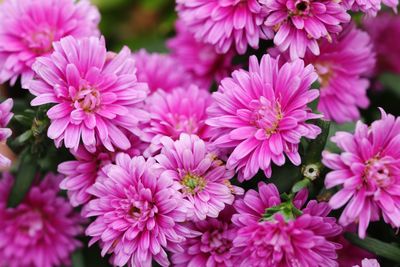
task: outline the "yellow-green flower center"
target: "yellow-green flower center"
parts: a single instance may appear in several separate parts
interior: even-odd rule
[[[181,182],[181,184],[185,186],[185,187],[184,191],[188,193],[193,194],[200,191],[205,188],[206,184],[206,182],[204,178],[195,174],[187,173],[183,178]]]

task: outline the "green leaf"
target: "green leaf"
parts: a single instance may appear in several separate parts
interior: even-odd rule
[[[326,146],[326,149],[332,152],[339,152],[340,150],[334,143],[330,141],[331,137],[335,135],[337,131],[343,131],[351,133],[353,133],[355,129],[356,124],[353,122],[342,124],[337,124],[333,122],[331,122],[330,129],[330,131]]]
[[[325,148],[329,134],[330,128],[330,121],[326,121],[321,119],[316,121],[316,126],[317,126],[321,128],[321,133],[316,139],[309,141],[309,143],[307,147],[307,152],[303,160],[304,164],[305,165],[320,162],[322,157],[322,152]]]
[[[85,267],[85,264],[83,255],[82,250],[76,250],[72,255],[72,266],[75,267]]]
[[[32,136],[32,132],[33,131],[29,130],[25,132],[16,138],[15,141],[18,145],[22,145],[23,144],[30,139],[33,135]]]
[[[32,184],[36,175],[37,164],[35,158],[31,155],[27,153],[21,154],[21,158],[18,169],[14,184],[9,197],[8,202],[8,207],[15,207],[21,203]]]
[[[298,192],[304,188],[308,187],[311,183],[312,182],[308,179],[306,178],[304,179],[300,181],[299,181],[293,185],[292,190],[293,193],[297,193]]]
[[[368,237],[364,239],[360,239],[356,234],[352,233],[345,233],[345,238],[349,240],[352,243],[377,255],[396,262],[400,264],[400,248],[394,245],[386,243],[374,238]]]
[[[400,97],[400,76],[395,74],[389,73],[385,73],[381,75],[380,75],[379,79],[383,86],[391,91]]]

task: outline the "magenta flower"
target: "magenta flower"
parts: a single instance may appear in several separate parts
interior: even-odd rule
[[[7,128],[6,128],[11,119],[13,115],[12,111],[11,110],[13,106],[13,101],[12,99],[8,99],[1,103],[0,104],[0,142],[2,143],[6,141],[11,135],[12,134],[11,129]],[[11,165],[11,161],[6,157],[0,153],[0,168],[3,168],[8,167]]]
[[[320,133],[320,129],[314,125],[305,122],[310,119],[318,118],[321,116],[311,112],[307,105],[319,96],[318,90],[309,90],[311,85],[317,78],[313,66],[309,65],[305,67],[303,61],[299,59],[291,63],[287,63],[280,67],[277,60],[265,55],[259,64],[255,56],[251,56],[249,71],[241,70],[233,72],[232,78],[224,78],[217,92],[212,95],[215,101],[208,111],[210,117],[206,122],[217,134],[214,143],[217,147],[234,149],[227,162],[228,168],[236,168],[239,172],[239,181],[251,179],[260,169],[264,171],[267,177],[271,177],[271,161],[279,166],[285,164],[285,154],[293,164],[299,165],[301,161],[298,151],[298,145],[302,137],[313,139]]]
[[[192,78],[190,74],[186,72],[182,65],[175,59],[169,55],[154,53],[149,53],[144,50],[140,50],[139,52],[132,54],[135,61],[137,70],[136,74],[139,82],[146,83],[149,87],[151,93],[153,93],[160,89],[164,90],[165,92],[169,92],[178,87],[187,87],[192,82]]]
[[[177,35],[168,41],[167,45],[171,51],[172,56],[176,59],[176,61],[184,67],[186,71],[190,73],[193,77],[193,81],[203,88],[209,88],[213,81],[219,82],[233,70],[232,61],[235,54],[233,51],[229,51],[225,54],[218,54],[212,45],[197,41],[193,35],[182,21],[178,20],[176,23],[176,27]]]
[[[173,180],[165,176],[160,177],[160,170],[152,159],[145,160],[142,156],[131,158],[126,154],[117,154],[115,165],[110,164],[103,168],[104,175],[100,175],[95,183],[88,191],[95,197],[86,206],[87,216],[96,216],[95,221],[86,229],[86,234],[93,237],[90,244],[100,241],[103,256],[108,253],[113,254],[112,261],[115,266],[123,266],[127,263],[131,266],[151,266],[152,258],[164,267],[170,264],[165,250],[174,251],[182,251],[180,243],[184,241],[186,236],[191,236],[190,231],[179,223],[186,220],[186,208],[181,204],[183,200],[178,192],[179,188]]]
[[[181,134],[180,139],[174,142],[170,137],[165,137],[160,140],[163,146],[160,154],[155,157],[165,171],[160,176],[170,178],[179,183],[179,189],[184,198],[188,200],[188,218],[191,220],[204,220],[207,216],[216,218],[225,207],[225,205],[229,205],[233,203],[235,193],[241,193],[242,189],[232,186],[229,181],[234,175],[234,171],[228,171],[222,161],[218,160],[203,140],[195,135]]]
[[[377,57],[376,71],[378,75],[379,74],[386,71],[395,73],[400,74],[400,53],[397,48],[400,47],[400,17],[388,13],[382,12],[375,18],[366,18],[363,22],[364,28],[368,33],[372,40]]]
[[[382,118],[372,123],[370,127],[359,121],[356,126],[355,133],[337,132],[332,141],[343,151],[340,155],[324,151],[323,158],[323,164],[333,170],[326,176],[325,183],[326,187],[331,188],[342,184],[342,188],[328,202],[333,209],[338,209],[348,202],[339,220],[341,224],[345,226],[358,221],[358,234],[363,239],[370,221],[378,221],[381,215],[385,222],[390,224],[394,227],[400,227],[400,141],[400,119],[386,113],[381,109]]]
[[[239,54],[244,54],[249,46],[256,49],[258,48],[260,38],[265,39],[271,38],[273,33],[271,29],[263,25],[265,16],[260,5],[257,0],[223,0],[197,0],[193,1],[189,0],[176,0],[178,15],[194,35],[197,40],[206,43],[212,44],[216,48],[217,52],[224,54],[228,52],[231,48],[235,48]]]
[[[64,37],[71,36],[78,38],[89,36],[97,36],[99,33],[97,26],[100,20],[100,16],[98,10],[86,0],[77,1],[73,0],[5,0],[0,6],[0,84],[10,80],[13,85],[21,74],[22,80],[22,84],[26,84],[33,76],[31,67],[37,57],[50,54],[53,49],[52,43],[59,40]]]
[[[32,187],[25,198],[22,203],[15,208],[10,208],[0,209],[0,266],[17,267],[48,267],[66,265],[70,264],[71,253],[81,245],[76,237],[81,234],[83,229],[80,225],[83,221],[79,214],[75,212],[69,204],[63,197],[57,196],[59,190],[58,185],[61,177],[56,175],[48,174],[40,183]],[[0,190],[10,192],[13,181],[13,179],[10,175],[5,173],[2,178],[9,181],[5,183],[0,180],[0,186],[9,186]]]
[[[197,135],[203,140],[208,141],[210,137],[210,127],[205,122],[208,117],[206,111],[212,102],[211,94],[207,91],[201,90],[196,86],[192,85],[187,88],[178,88],[169,93],[160,90],[148,98],[147,105],[147,109],[151,117],[150,123],[144,126],[142,139],[148,142],[152,142],[147,152],[153,154],[160,149],[160,139],[164,136],[170,137],[174,140],[178,139],[181,133],[193,134]]]
[[[202,221],[192,222],[187,222],[188,227],[199,234],[194,237],[187,239],[183,244],[184,251],[180,253],[176,253],[172,255],[172,261],[175,267],[198,266],[204,266],[208,267],[212,266],[225,267],[235,266],[239,258],[231,253],[233,246],[233,241],[236,236],[238,228],[232,224],[231,219],[233,208],[228,207],[223,211],[221,212],[218,219],[212,218],[208,218]]]
[[[339,33],[342,29],[340,24],[349,22],[351,18],[349,14],[346,13],[346,9],[338,2],[327,0],[260,0],[266,13],[265,26],[273,28],[276,33],[274,37],[274,44],[282,51],[289,51],[292,59],[300,58],[304,57],[306,51],[309,50],[315,55],[319,55],[318,39],[324,38],[330,41],[333,35]]]
[[[29,83],[29,91],[37,97],[30,103],[34,106],[52,103],[57,104],[49,110],[47,114],[51,121],[47,135],[59,145],[64,141],[66,147],[76,150],[80,144],[81,140],[88,150],[93,151],[94,146],[102,144],[110,151],[114,151],[114,147],[124,150],[130,148],[130,142],[123,129],[135,133],[139,122],[147,120],[147,114],[140,108],[147,95],[148,87],[144,84],[136,81],[134,61],[130,57],[130,50],[125,46],[118,55],[107,53],[103,38],[94,37],[77,40],[72,37],[67,37],[54,44],[54,51],[51,56],[38,58],[32,68],[39,78]]]
[[[320,97],[318,106],[318,110],[323,113],[326,118],[331,119],[339,123],[357,120],[360,116],[359,108],[367,108],[369,104],[369,100],[367,96],[367,90],[369,87],[369,81],[364,77],[373,71],[375,63],[375,56],[370,38],[366,32],[356,29],[352,24],[342,32],[335,41],[331,42],[325,40],[321,41],[320,46],[321,52],[319,56],[315,56],[310,53],[306,55],[305,62],[310,63],[314,65],[319,76],[319,81],[321,85],[320,92]]]
[[[375,259],[363,259],[361,263],[361,267],[376,267],[380,267],[380,266],[379,262]],[[356,266],[352,266],[355,267],[360,267],[359,265],[354,265]]]
[[[260,182],[258,187],[259,191],[249,190],[243,198],[236,201],[234,206],[239,213],[233,215],[232,221],[239,229],[233,243],[237,253],[243,261],[237,266],[268,266],[272,267],[289,266],[338,266],[336,250],[340,249],[340,245],[331,241],[331,238],[341,233],[341,228],[333,217],[327,217],[330,211],[328,203],[319,203],[314,200],[310,201],[304,209],[300,210],[307,199],[307,192],[303,190],[294,198],[293,202],[281,202],[278,190],[275,185]]]

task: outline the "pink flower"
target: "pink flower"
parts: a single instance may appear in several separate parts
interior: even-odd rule
[[[263,23],[265,16],[260,5],[257,0],[198,0],[177,0],[177,7],[178,15],[194,35],[197,40],[206,43],[214,45],[218,53],[226,54],[234,46],[239,54],[244,54],[249,46],[256,49],[258,48],[260,38],[265,39],[272,37],[272,32],[270,28],[264,26]]]
[[[369,16],[367,17],[375,17],[381,9],[383,3],[387,6],[392,8],[395,13],[397,13],[398,0],[344,0],[343,3],[346,8],[346,9],[350,9],[353,11],[359,11],[363,12]]]
[[[6,141],[11,135],[12,134],[11,129],[7,128],[6,128],[11,119],[13,115],[14,114],[10,112],[13,106],[13,101],[12,99],[8,99],[0,103],[0,142],[2,143]],[[0,168],[8,167],[11,165],[11,161],[6,157],[0,153]]]
[[[341,233],[341,228],[333,217],[327,217],[330,211],[328,203],[319,203],[314,200],[310,201],[304,209],[300,210],[307,199],[307,192],[303,190],[291,201],[281,202],[278,190],[273,184],[267,184],[260,182],[258,188],[259,193],[252,189],[247,192],[243,199],[237,200],[234,205],[238,213],[233,215],[232,221],[239,229],[236,237],[233,242],[236,252],[242,259],[240,266],[267,266],[271,267],[296,266],[338,266],[336,251],[342,246],[331,241],[331,238]]]
[[[223,163],[216,158],[205,142],[195,135],[181,134],[180,139],[174,142],[170,137],[165,137],[160,140],[163,146],[160,154],[155,157],[164,170],[160,177],[166,177],[178,182],[180,191],[183,195],[184,199],[188,199],[188,217],[192,220],[204,220],[207,216],[216,218],[226,205],[232,204],[234,200],[234,193],[243,191],[241,189],[231,185],[229,181],[234,175],[234,171],[228,171]]]
[[[183,244],[184,251],[180,253],[176,253],[172,255],[172,261],[176,267],[197,266],[202,266],[209,267],[213,266],[224,267],[229,267],[234,266],[238,260],[237,256],[233,255],[231,251],[233,247],[233,240],[236,236],[238,228],[231,223],[231,216],[234,209],[228,206],[224,211],[221,212],[218,219],[212,218],[207,218],[206,220],[195,222],[188,222],[187,225],[194,231],[199,233],[199,235],[187,239]]]
[[[66,265],[70,264],[71,253],[80,246],[80,242],[76,238],[83,230],[80,225],[82,218],[76,213],[65,199],[57,195],[59,190],[58,185],[61,177],[56,175],[48,174],[40,183],[32,187],[25,198],[22,203],[15,208],[0,209],[0,266],[19,267],[48,267]],[[0,182],[1,186],[7,185],[9,187],[1,189],[10,192],[13,179],[9,174],[3,174],[2,180],[9,179],[7,183]]]
[[[76,150],[80,143],[81,139],[86,148],[91,152],[96,145],[103,144],[109,151],[114,151],[114,147],[124,150],[130,148],[130,143],[127,136],[123,131],[125,129],[135,134],[139,121],[146,121],[148,116],[140,107],[147,95],[147,85],[136,81],[134,61],[130,57],[130,50],[125,46],[118,55],[107,53],[103,38],[94,37],[77,40],[72,37],[67,37],[58,42],[54,43],[54,51],[51,56],[38,58],[32,68],[39,78],[29,83],[29,91],[37,97],[30,103],[35,106],[51,103],[57,104],[47,112],[51,122],[47,135],[59,145],[64,141],[66,147]]]
[[[360,118],[359,108],[367,108],[369,104],[369,100],[367,96],[367,90],[369,87],[369,81],[365,78],[367,74],[372,73],[375,63],[375,56],[370,38],[366,32],[356,29],[352,24],[342,32],[335,41],[331,42],[323,39],[320,43],[320,48],[321,52],[319,56],[315,56],[310,53],[306,54],[305,62],[310,63],[314,65],[319,76],[319,81],[321,85],[320,92],[320,97],[318,106],[318,110],[323,113],[326,118],[342,123],[356,120]]]
[[[153,93],[160,89],[164,90],[165,92],[169,92],[178,87],[188,87],[192,80],[191,74],[187,73],[181,64],[174,58],[169,55],[154,53],[149,53],[142,49],[138,52],[133,54],[136,64],[138,81],[145,83],[149,86],[150,92]]]
[[[167,45],[171,51],[172,56],[176,59],[176,61],[184,67],[187,72],[191,73],[193,77],[193,81],[197,83],[200,87],[209,88],[213,81],[219,82],[233,70],[232,61],[235,54],[232,50],[224,54],[218,54],[212,45],[197,41],[194,36],[180,19],[176,23],[176,27],[177,35],[168,41]]]
[[[151,120],[149,124],[144,126],[143,132],[146,133],[141,137],[146,141],[152,143],[148,151],[151,155],[160,149],[160,139],[164,136],[170,137],[174,140],[178,139],[181,133],[193,134],[197,135],[203,140],[208,141],[210,137],[210,127],[205,122],[207,118],[206,109],[211,105],[212,101],[211,94],[207,91],[201,90],[196,86],[192,85],[187,88],[178,88],[169,93],[163,91],[159,91],[150,96],[146,104]]]
[[[96,216],[95,221],[86,229],[86,234],[93,237],[90,244],[99,241],[102,247],[102,255],[113,253],[112,261],[115,266],[123,266],[127,263],[131,266],[151,266],[152,258],[164,267],[170,264],[165,250],[174,251],[182,250],[180,243],[184,241],[186,235],[190,236],[189,230],[179,224],[186,220],[186,210],[182,202],[181,194],[178,193],[179,188],[171,178],[164,176],[160,177],[160,170],[152,159],[145,160],[142,156],[131,158],[126,154],[118,154],[115,165],[108,165],[103,168],[104,175],[100,175],[95,184],[88,190],[95,197],[86,206],[87,216]]]
[[[320,133],[320,129],[314,125],[305,122],[310,119],[319,118],[320,116],[312,113],[306,105],[318,97],[318,90],[309,90],[311,85],[317,78],[313,66],[309,65],[305,67],[303,61],[299,59],[291,63],[287,63],[280,67],[278,63],[279,59],[273,59],[267,54],[258,64],[256,56],[251,56],[249,71],[242,70],[234,71],[231,78],[224,78],[217,92],[213,94],[214,104],[208,110],[210,118],[206,121],[217,134],[214,144],[220,148],[234,149],[227,162],[228,168],[236,168],[239,172],[239,181],[251,179],[260,169],[264,171],[267,177],[271,177],[271,161],[279,166],[285,164],[285,154],[293,164],[299,165],[301,161],[298,151],[298,145],[302,137],[313,139]]]
[[[388,71],[400,74],[400,51],[396,48],[400,47],[400,17],[388,13],[382,12],[375,18],[366,18],[363,22],[364,28],[369,34],[371,38],[374,45],[374,49],[377,55],[377,59],[376,70],[377,74]]]
[[[376,267],[380,267],[380,266],[379,262],[375,259],[363,259],[361,263],[361,267]],[[352,266],[355,267],[360,267],[359,265],[354,265],[356,266]]]
[[[338,2],[327,0],[260,0],[266,14],[265,26],[273,28],[276,33],[274,37],[274,43],[282,52],[288,50],[292,59],[300,57],[304,57],[306,51],[309,50],[315,55],[319,55],[318,39],[324,38],[328,40],[332,40],[332,35],[339,33],[342,29],[340,24],[349,22],[351,18],[349,14],[346,13],[346,9]]]
[[[53,49],[52,43],[59,40],[64,37],[71,36],[78,38],[89,36],[97,36],[99,33],[97,26],[100,20],[100,16],[98,10],[86,0],[79,1],[69,0],[5,0],[0,6],[0,84],[10,80],[13,85],[21,74],[23,85],[33,77],[33,73],[31,67],[37,57],[43,56],[51,53]]]
[[[332,141],[343,151],[340,155],[324,151],[323,158],[323,164],[333,170],[326,176],[325,183],[326,187],[331,188],[342,184],[342,188],[328,202],[333,209],[338,209],[348,202],[339,220],[342,225],[348,225],[354,222],[358,222],[358,234],[363,239],[370,221],[377,221],[382,216],[385,222],[390,224],[394,227],[400,227],[400,119],[386,113],[381,109],[382,118],[372,123],[370,127],[359,121],[356,126],[355,133],[337,132]]]

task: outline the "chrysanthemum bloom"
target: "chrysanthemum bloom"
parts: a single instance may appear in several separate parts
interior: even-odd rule
[[[233,207],[228,207],[223,211],[221,212],[218,219],[212,218],[207,218],[206,220],[195,222],[188,222],[186,225],[194,231],[199,233],[199,235],[187,239],[182,245],[185,251],[173,254],[171,258],[175,267],[197,266],[212,267],[212,266],[225,267],[233,267],[239,259],[237,256],[233,255],[231,251],[233,247],[233,241],[236,236],[238,228],[233,225],[231,221],[232,211],[234,211]]]
[[[380,266],[379,262],[375,259],[363,259],[361,263],[361,267],[376,267],[380,267]],[[355,267],[360,267],[359,265],[354,265],[356,266],[352,266]]]
[[[310,119],[318,118],[321,116],[313,113],[306,105],[317,98],[319,94],[318,90],[309,90],[312,83],[318,78],[312,65],[304,66],[303,61],[299,59],[280,67],[277,59],[273,59],[266,55],[259,64],[255,56],[250,57],[250,71],[240,70],[233,72],[232,78],[224,78],[217,92],[213,94],[214,103],[208,110],[210,118],[206,122],[217,135],[214,144],[220,148],[234,149],[227,162],[228,168],[238,168],[240,181],[251,179],[261,168],[267,177],[271,177],[271,161],[279,166],[285,164],[285,154],[293,164],[299,165],[301,161],[298,151],[298,145],[302,137],[313,139],[320,133],[320,128],[305,122]]]
[[[359,11],[363,12],[369,16],[367,17],[375,17],[377,14],[381,9],[383,4],[387,6],[392,8],[395,13],[397,13],[398,0],[344,0],[343,5],[347,8],[345,9],[350,9],[353,11]]]
[[[263,25],[265,16],[260,5],[257,0],[227,0],[223,1],[219,0],[176,0],[178,15],[194,35],[197,40],[215,46],[217,52],[225,54],[233,47],[240,54],[244,54],[248,46],[257,49],[261,38],[266,39],[271,38],[273,33],[271,29]]]
[[[0,104],[0,142],[2,143],[6,141],[8,137],[10,137],[12,133],[10,128],[6,128],[13,115],[14,114],[10,112],[13,106],[13,101],[12,99],[8,99],[1,103]],[[0,168],[2,168],[10,166],[11,162],[9,159],[0,153]]]
[[[119,54],[107,54],[103,38],[92,37],[78,40],[71,37],[67,37],[58,42],[54,43],[54,51],[51,56],[38,58],[33,67],[38,79],[31,81],[28,87],[31,93],[38,96],[30,103],[34,106],[52,103],[57,104],[49,110],[47,114],[51,121],[47,135],[59,145],[64,141],[66,147],[76,150],[82,140],[84,144],[91,152],[96,145],[103,144],[109,151],[114,151],[114,147],[124,150],[130,148],[130,143],[123,129],[134,133],[140,120],[147,120],[147,114],[140,108],[147,95],[148,89],[144,83],[140,83],[136,80],[134,61],[130,56],[130,50],[125,46]]]
[[[133,54],[137,70],[136,74],[139,82],[143,82],[149,85],[150,93],[153,93],[160,89],[164,90],[165,92],[169,92],[178,87],[187,87],[191,82],[191,76],[176,59],[167,54],[149,53],[142,49],[140,51]]]
[[[320,56],[315,56],[310,53],[306,54],[305,62],[313,64],[319,76],[319,81],[321,85],[320,92],[320,97],[318,106],[318,110],[323,113],[326,118],[342,123],[356,120],[360,118],[359,108],[367,108],[369,104],[369,100],[367,96],[367,90],[369,87],[369,81],[364,77],[373,71],[375,63],[375,56],[370,38],[367,33],[357,29],[353,26],[349,26],[338,36],[337,40],[331,42],[324,40],[320,42]]]
[[[178,139],[181,133],[193,134],[197,135],[203,140],[208,141],[210,137],[210,127],[205,122],[208,117],[206,111],[212,102],[211,94],[205,90],[201,90],[196,86],[192,85],[187,88],[178,88],[169,93],[162,91],[157,92],[148,98],[146,105],[151,118],[150,123],[144,127],[143,132],[145,133],[142,137],[144,141],[151,142],[148,152],[152,154],[160,149],[160,139],[164,136],[170,137],[174,140]]]
[[[175,141],[168,137],[164,137],[160,140],[163,146],[160,154],[154,157],[165,170],[160,176],[171,178],[179,183],[180,187],[180,191],[190,204],[188,208],[188,218],[192,220],[204,220],[207,216],[215,218],[218,216],[220,211],[224,209],[226,205],[232,204],[234,200],[234,193],[240,193],[242,190],[231,185],[229,181],[234,175],[234,171],[228,171],[222,161],[218,160],[203,140],[195,135],[181,134],[179,140]]]
[[[190,234],[188,229],[179,224],[186,220],[186,209],[182,198],[177,185],[172,179],[165,176],[160,177],[160,170],[152,159],[145,160],[142,156],[131,158],[126,154],[117,154],[116,165],[108,165],[103,168],[104,175],[99,176],[96,182],[89,191],[95,198],[88,203],[86,207],[87,216],[97,216],[96,220],[87,228],[86,234],[93,237],[90,244],[99,241],[102,247],[102,255],[113,253],[112,261],[115,266],[123,266],[127,264],[131,266],[151,266],[152,258],[163,266],[169,266],[166,250],[173,251],[182,251],[180,244],[185,240],[185,236]]]
[[[346,9],[338,2],[327,0],[259,0],[263,5],[264,10],[267,14],[266,19],[264,24],[269,27],[272,27],[276,33],[274,37],[274,44],[282,51],[289,51],[292,59],[300,57],[304,57],[306,51],[310,50],[313,54],[318,55],[320,51],[318,44],[319,39],[324,38],[330,41],[333,35],[339,33],[342,29],[341,24],[349,22],[351,18],[349,14],[346,13]]]
[[[197,83],[200,87],[209,88],[213,81],[219,82],[233,70],[232,61],[235,53],[233,51],[229,51],[225,54],[217,54],[213,45],[204,43],[196,40],[193,34],[182,21],[178,20],[176,23],[176,27],[177,35],[168,41],[167,45],[171,51],[171,53],[178,63],[182,65],[187,71],[191,73],[193,82]]]
[[[325,185],[328,189],[342,184],[342,188],[330,199],[329,203],[332,208],[337,209],[343,206],[348,202],[339,220],[342,225],[348,225],[354,222],[358,222],[358,233],[361,238],[365,237],[369,222],[379,220],[380,216],[388,223],[395,227],[400,227],[400,119],[386,113],[381,109],[382,118],[372,123],[370,127],[359,121],[356,126],[355,133],[337,132],[332,141],[343,151],[340,155],[327,152],[323,152],[323,164],[334,171],[327,174],[325,181]]]
[[[366,18],[363,22],[364,28],[369,34],[371,38],[374,45],[374,49],[377,55],[377,62],[375,72],[379,74],[386,71],[395,73],[400,74],[400,51],[396,48],[400,47],[400,17],[395,15],[389,14],[382,11],[377,17],[373,18]]]
[[[31,67],[37,57],[49,54],[53,49],[52,42],[58,41],[62,38],[70,35],[79,38],[90,36],[97,36],[99,32],[97,27],[100,17],[98,10],[86,0],[77,1],[73,0],[5,0],[0,6],[0,84],[10,80],[13,85],[21,74],[23,85],[34,76]]]
[[[56,175],[48,174],[40,184],[34,185],[30,190],[22,203],[15,208],[8,208],[0,210],[0,266],[17,267],[47,267],[69,265],[70,263],[71,253],[81,245],[77,238],[83,231],[81,226],[82,220],[79,214],[75,212],[70,205],[63,197],[57,196],[59,191],[58,186],[61,177]],[[4,183],[0,182],[1,185],[7,185],[9,188],[0,190],[10,192],[13,178],[11,176],[11,182]],[[10,179],[10,174],[3,174],[3,179]]]
[[[338,266],[336,250],[340,248],[340,244],[330,241],[331,238],[340,234],[342,230],[340,226],[336,224],[336,218],[326,216],[331,212],[327,203],[319,203],[313,200],[308,203],[305,208],[301,209],[307,199],[306,189],[297,194],[293,201],[281,202],[279,193],[275,185],[260,182],[257,191],[250,189],[242,199],[237,200],[234,205],[238,213],[233,215],[232,221],[239,229],[233,243],[239,255],[242,259],[240,266],[267,266],[271,267],[292,266]]]

